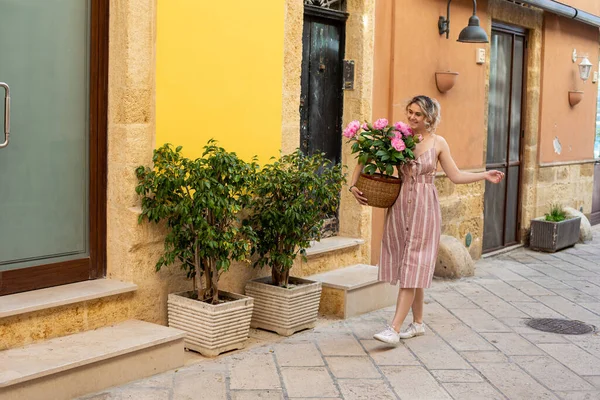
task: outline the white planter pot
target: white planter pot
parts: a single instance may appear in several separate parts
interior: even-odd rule
[[[186,297],[192,292],[183,292],[168,295],[168,326],[186,331],[185,347],[198,352],[205,356],[213,357],[226,351],[243,348],[249,336],[250,324],[254,302],[252,298],[237,294],[219,291],[219,296],[234,299],[217,305],[209,304]]]
[[[317,282],[299,278],[289,277],[289,283],[294,287],[286,288],[270,285],[271,277],[266,277],[249,281],[245,288],[246,295],[254,297],[254,311],[252,317],[251,327],[273,331],[283,336],[289,336],[298,331],[314,327],[317,319],[321,294],[321,282]]]

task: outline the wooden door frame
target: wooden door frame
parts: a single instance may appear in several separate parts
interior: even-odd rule
[[[104,277],[106,272],[106,204],[107,170],[107,139],[108,73],[109,0],[91,0],[90,21],[90,45],[89,144],[89,256],[82,259],[0,272],[0,295],[33,290]]]
[[[502,233],[503,246],[482,250],[483,254],[502,249],[515,244],[521,243],[522,239],[521,225],[522,211],[522,186],[524,166],[523,154],[524,134],[524,126],[526,126],[527,92],[527,76],[528,44],[529,40],[528,33],[528,29],[501,22],[492,21],[492,31],[502,32],[513,36],[511,59],[511,68],[515,50],[515,36],[521,36],[524,40],[523,59],[521,68],[522,72],[521,108],[520,113],[521,127],[519,135],[519,172],[517,186],[517,201],[516,230],[515,241],[510,243],[505,243],[506,231],[506,213],[508,198],[508,183],[506,187],[504,205],[504,213]],[[506,174],[508,177],[508,172],[510,168],[510,131],[508,136],[507,151],[507,159]],[[510,130],[510,125],[512,118],[510,111],[512,107],[512,95],[509,99],[508,129]],[[512,93],[513,79],[513,75],[511,70],[510,88]]]

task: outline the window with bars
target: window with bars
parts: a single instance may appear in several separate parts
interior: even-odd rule
[[[307,5],[315,6],[333,10],[340,11],[345,11],[346,6],[345,4],[345,0],[304,0],[304,4]]]

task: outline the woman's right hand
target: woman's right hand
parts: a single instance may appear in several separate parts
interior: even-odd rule
[[[364,205],[368,205],[367,199],[364,197],[362,192],[355,186],[353,186],[350,191],[354,196],[359,204]]]

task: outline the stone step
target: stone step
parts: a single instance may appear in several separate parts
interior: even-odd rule
[[[322,239],[318,242],[312,241],[306,251],[307,261],[300,257],[296,258],[292,271],[293,276],[301,278],[330,271],[341,265],[348,265],[364,258],[363,254],[365,241],[363,239],[347,237],[336,236]]]
[[[62,337],[52,339],[23,347],[10,349],[0,352],[0,400],[34,400],[41,399],[66,400],[180,367],[184,364],[184,332],[179,330],[137,320],[131,320],[115,325]]]
[[[357,264],[335,270],[306,277],[306,279],[322,282],[322,292],[319,312],[324,315],[330,315],[344,319],[396,304],[398,287],[385,282],[378,282],[378,267],[364,264]]]

